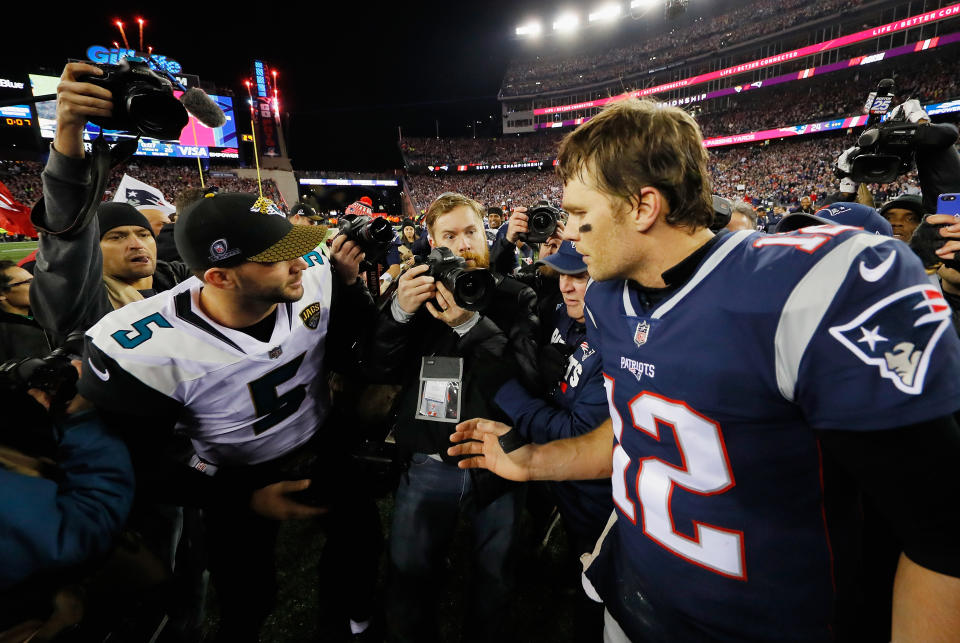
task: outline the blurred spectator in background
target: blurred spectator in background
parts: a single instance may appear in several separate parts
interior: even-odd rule
[[[30,307],[29,292],[32,275],[12,261],[2,260],[0,264],[0,363],[11,359],[46,355],[53,347],[53,343],[33,317]]]
[[[923,219],[924,215],[924,207],[922,197],[914,195],[901,195],[884,204],[880,209],[880,213],[890,224],[893,230],[893,236],[908,243],[914,231]]]

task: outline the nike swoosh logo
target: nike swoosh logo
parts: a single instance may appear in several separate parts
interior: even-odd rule
[[[88,363],[92,370],[96,375],[100,379],[105,382],[109,380],[110,376],[109,372],[105,369],[102,371],[96,368],[91,359],[88,356]]]
[[[890,269],[896,260],[897,252],[894,250],[882,263],[873,268],[868,268],[863,261],[860,262],[859,269],[861,277],[866,281],[871,282],[875,282],[881,279]]]

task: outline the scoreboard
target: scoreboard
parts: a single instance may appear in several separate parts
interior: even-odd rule
[[[0,107],[0,146],[21,146],[28,147],[34,145],[36,139],[35,128],[35,120],[29,104],[23,104],[4,107]],[[26,77],[21,74],[7,72],[0,68],[0,101],[29,94],[29,85]]]

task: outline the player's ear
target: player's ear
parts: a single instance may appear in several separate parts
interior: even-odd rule
[[[629,200],[630,211],[628,215],[635,225],[638,232],[647,232],[661,215],[665,215],[669,210],[665,196],[656,188],[647,186],[640,189],[640,193]]]
[[[214,287],[222,289],[231,289],[235,283],[234,275],[230,270],[222,268],[209,268],[203,275],[204,282]]]

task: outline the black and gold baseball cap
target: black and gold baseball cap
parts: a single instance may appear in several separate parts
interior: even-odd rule
[[[323,242],[327,232],[324,226],[297,226],[290,223],[281,209],[270,200],[255,194],[219,192],[207,195],[189,206],[178,219],[174,229],[177,249],[187,265],[193,270],[205,270],[212,267],[232,267],[247,261],[266,263],[292,260],[307,254]]]

